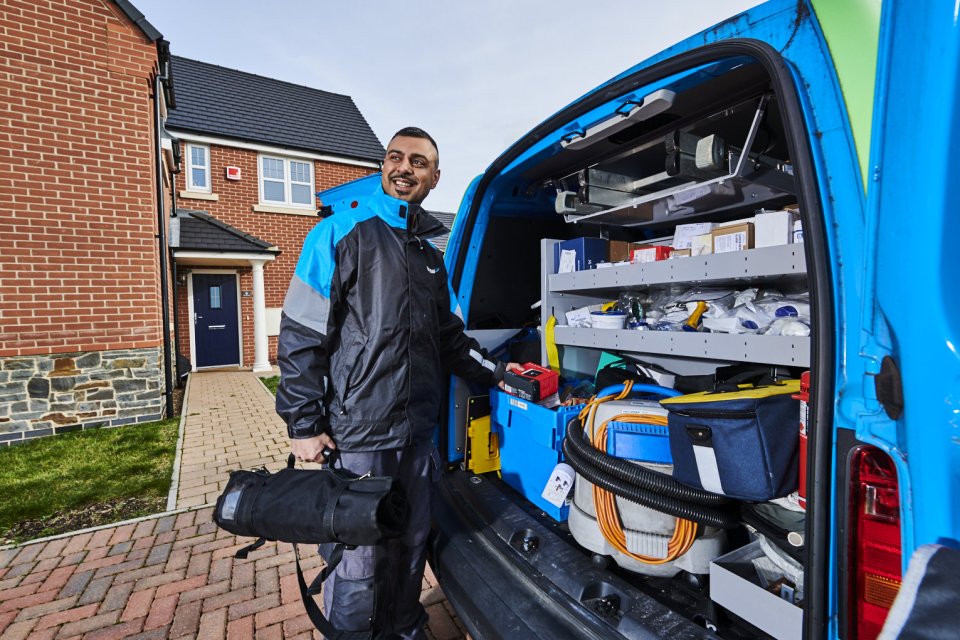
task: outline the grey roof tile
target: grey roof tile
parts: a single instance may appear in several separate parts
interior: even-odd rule
[[[262,143],[376,162],[382,160],[385,150],[350,96],[332,93],[177,56],[171,56],[177,108],[170,111],[166,126],[172,129]]]
[[[453,223],[457,213],[430,211],[429,213],[445,226],[448,230],[452,229]],[[445,251],[449,237],[449,233],[448,233],[430,238],[430,241],[438,247],[441,252]]]
[[[176,209],[180,227],[179,236],[179,244],[176,248],[182,250],[256,253],[269,253],[280,254],[278,250],[271,248],[271,244],[225,223],[202,211],[183,209]]]

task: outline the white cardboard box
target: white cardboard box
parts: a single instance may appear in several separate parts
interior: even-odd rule
[[[713,601],[779,640],[801,640],[803,612],[801,608],[783,599],[761,587],[751,560],[764,556],[759,542],[753,542],[713,560],[710,565],[710,596]]]
[[[793,229],[794,223],[797,219],[797,214],[792,211],[782,210],[778,211],[762,212],[755,215],[754,226],[754,244],[756,248],[791,244],[793,240]]]

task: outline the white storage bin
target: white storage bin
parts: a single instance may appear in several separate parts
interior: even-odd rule
[[[713,601],[779,640],[801,640],[803,609],[760,587],[759,579],[751,561],[764,555],[759,542],[753,542],[713,560],[710,565],[710,596]]]

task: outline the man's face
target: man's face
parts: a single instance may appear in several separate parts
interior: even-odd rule
[[[390,141],[383,164],[382,175],[382,186],[385,193],[393,197],[412,203],[421,203],[432,189],[437,185],[440,175],[437,152],[429,140],[415,137],[397,136]]]

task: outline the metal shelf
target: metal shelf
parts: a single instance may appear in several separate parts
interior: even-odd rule
[[[806,275],[806,267],[803,246],[791,244],[736,252],[673,259],[669,260],[548,275],[549,292],[582,292],[676,283],[693,283],[750,280],[775,277],[802,276]]]
[[[696,333],[574,328],[558,326],[555,330],[556,344],[646,354],[655,354],[723,361],[740,361],[802,367],[810,367],[811,338],[806,337],[772,336],[744,334]]]

